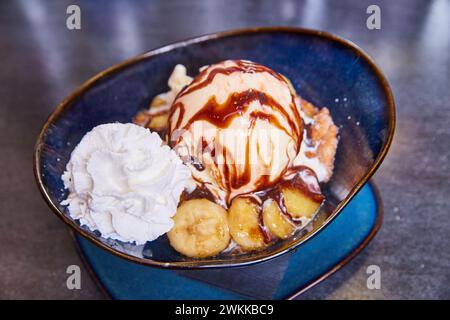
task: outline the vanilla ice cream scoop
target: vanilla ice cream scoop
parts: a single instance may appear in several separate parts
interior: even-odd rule
[[[237,195],[252,192],[274,184],[282,176],[298,154],[302,139],[303,125],[295,99],[295,94],[285,78],[278,73],[266,67],[249,61],[239,60],[229,60],[207,67],[195,79],[178,94],[171,108],[169,120],[169,141],[176,151],[191,168],[194,178],[198,183],[206,186],[216,195],[228,202]]]
[[[140,244],[153,240],[170,230],[173,225],[172,217],[176,211],[181,192],[192,183],[191,172],[171,148],[164,144],[157,134],[145,128],[132,124],[111,123],[97,126],[85,135],[72,153],[70,160],[62,177],[65,186],[70,192],[68,198],[61,203],[67,205],[71,217],[92,230],[98,230],[104,238],[109,238]]]

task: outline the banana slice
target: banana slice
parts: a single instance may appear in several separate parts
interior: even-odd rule
[[[201,258],[213,256],[226,249],[230,241],[230,237],[226,210],[220,206],[206,199],[195,199],[183,202],[179,207],[174,217],[174,227],[168,232],[168,236],[171,246],[177,251],[187,256]]]
[[[284,204],[288,213],[292,218],[297,219],[303,219],[301,218],[311,219],[320,207],[322,202],[321,200],[309,197],[301,191],[295,188],[283,187],[281,190],[284,200]]]
[[[259,209],[257,205],[251,201],[251,199],[244,197],[234,199],[228,213],[228,219],[231,236],[242,249],[246,251],[257,250],[265,247],[264,235],[259,226]]]
[[[168,120],[169,114],[167,113],[162,113],[164,114],[159,114],[151,117],[151,119],[147,127],[150,129],[157,131],[161,131],[168,128]]]
[[[263,220],[264,224],[272,234],[281,239],[285,239],[291,235],[294,231],[294,226],[289,220],[281,211],[277,203],[270,199],[264,203],[263,216]]]

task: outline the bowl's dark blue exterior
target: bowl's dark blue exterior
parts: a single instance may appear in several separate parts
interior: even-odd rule
[[[242,265],[264,260],[278,255],[298,245],[314,234],[333,218],[375,171],[386,153],[393,135],[395,119],[393,98],[386,80],[367,55],[354,45],[334,36],[314,31],[283,28],[262,28],[258,29],[242,30],[206,36],[171,45],[148,53],[111,68],[91,79],[62,103],[45,124],[36,146],[35,155],[35,171],[37,180],[45,199],[59,216],[76,230],[107,250],[134,261],[164,267],[206,267]],[[147,106],[153,97],[167,89],[167,80],[175,64],[184,64],[191,75],[195,75],[199,67],[226,59],[247,59],[266,65],[289,78],[300,95],[318,106],[325,106],[329,108],[335,122],[340,128],[340,140],[336,159],[335,172],[331,182],[325,187],[327,198],[326,204],[307,234],[301,233],[290,239],[278,243],[261,252],[232,257],[220,256],[206,260],[189,259],[178,254],[168,245],[166,237],[162,237],[143,248],[102,239],[98,235],[80,227],[65,214],[65,208],[59,204],[67,195],[60,177],[73,149],[87,131],[100,124],[111,122],[130,122],[136,113]]]

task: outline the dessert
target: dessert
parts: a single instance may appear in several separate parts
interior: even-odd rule
[[[70,216],[93,231],[98,230],[102,237],[140,244],[153,240],[170,230],[173,225],[172,217],[176,212],[181,192],[192,187],[191,171],[185,166],[177,155],[168,146],[163,144],[159,135],[139,126],[132,124],[111,123],[97,126],[85,135],[72,153],[70,160],[62,177],[65,186],[69,191],[68,198],[61,203],[67,205]]]
[[[268,67],[245,60],[229,60],[201,68],[200,73],[194,78],[187,77],[185,67],[177,66],[169,81],[169,91],[154,98],[150,109],[137,114],[135,122],[160,134],[162,139],[174,150],[191,172],[195,187],[191,189],[185,189],[181,195],[180,204],[174,218],[175,224],[167,236],[173,248],[182,254],[192,257],[203,258],[218,254],[228,246],[227,252],[243,252],[263,249],[279,239],[286,239],[309,222],[320,208],[324,200],[320,184],[328,182],[332,175],[337,144],[337,129],[327,108],[317,108],[299,96],[288,79]]]
[[[265,66],[247,60],[228,60],[202,68],[195,78],[188,76],[185,66],[177,65],[168,81],[169,90],[154,97],[149,108],[136,115],[133,124],[110,123],[98,126],[86,134],[73,152],[62,178],[69,194],[62,204],[67,206],[69,215],[91,230],[99,232],[102,237],[140,245],[166,234],[171,246],[182,255],[195,258],[206,258],[226,252],[233,254],[264,249],[276,241],[286,239],[312,220],[324,201],[320,183],[328,182],[332,175],[337,144],[337,129],[327,108],[319,109],[300,97],[286,77]]]

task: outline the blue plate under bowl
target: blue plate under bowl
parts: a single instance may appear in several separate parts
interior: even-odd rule
[[[77,232],[105,250],[132,261],[160,267],[179,268],[196,268],[240,266],[268,260],[287,252],[314,236],[333,219],[368,180],[378,167],[385,156],[392,140],[395,123],[394,101],[387,81],[370,57],[354,44],[334,35],[317,31],[293,28],[274,27],[239,30],[212,34],[169,45],[149,52],[112,67],[91,78],[60,104],[43,126],[35,148],[34,169],[39,188],[48,204],[57,215]],[[336,157],[334,174],[330,182],[324,186],[325,203],[308,230],[303,229],[288,239],[277,242],[263,251],[233,255],[222,255],[206,259],[194,259],[182,256],[170,247],[166,235],[143,246],[138,246],[101,238],[98,234],[82,227],[70,217],[60,202],[67,197],[61,177],[72,151],[86,133],[99,124],[113,122],[130,122],[137,112],[147,107],[154,96],[167,90],[167,80],[175,64],[184,64],[192,76],[202,66],[227,59],[247,59],[266,65],[289,78],[300,95],[315,105],[328,107],[339,129],[340,139]]]

